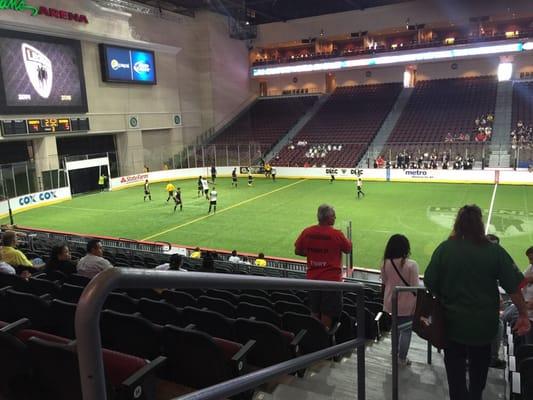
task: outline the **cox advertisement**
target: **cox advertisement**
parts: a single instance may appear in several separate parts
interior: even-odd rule
[[[155,54],[151,51],[99,44],[103,80],[107,82],[131,83],[150,84],[156,84]]]
[[[69,187],[63,187],[65,188],[54,189],[46,191],[35,193],[25,195],[13,198],[9,200],[12,211],[16,213],[24,210],[46,205],[48,205],[71,199],[71,192]],[[8,205],[7,201],[0,201],[0,217],[8,216]]]

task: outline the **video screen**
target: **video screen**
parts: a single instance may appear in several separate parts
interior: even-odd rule
[[[87,103],[80,42],[73,40],[13,31],[0,30],[0,114],[9,114],[81,113],[87,111]]]
[[[102,72],[102,79],[106,82],[147,84],[152,85],[157,84],[156,77],[155,54],[151,51],[99,44]]]

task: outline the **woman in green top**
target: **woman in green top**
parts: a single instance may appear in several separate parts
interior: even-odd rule
[[[475,205],[466,205],[459,210],[451,236],[437,247],[425,272],[424,281],[426,286],[441,302],[445,311],[446,334],[449,342],[445,352],[445,363],[451,400],[481,400],[487,377],[491,353],[491,342],[497,334],[499,313],[499,285],[509,294],[519,310],[520,317],[515,325],[515,331],[520,335],[527,333],[530,327],[524,300],[519,287],[524,278],[509,255],[500,245],[489,242],[486,238],[481,209]],[[466,382],[466,363],[468,359],[469,369],[469,388]]]

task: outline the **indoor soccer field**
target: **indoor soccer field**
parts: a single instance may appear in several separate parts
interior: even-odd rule
[[[16,214],[14,222],[18,225],[80,233],[169,242],[177,244],[252,253],[264,252],[268,256],[294,258],[293,245],[300,231],[315,222],[316,209],[320,203],[330,203],[336,207],[338,227],[344,230],[350,220],[353,226],[354,260],[358,267],[379,268],[385,244],[389,236],[395,233],[405,234],[411,242],[412,258],[419,263],[421,272],[425,269],[433,250],[450,232],[458,207],[468,203],[478,204],[483,210],[486,222],[494,190],[494,185],[365,182],[363,189],[367,196],[357,201],[354,181],[302,180],[279,179],[275,182],[258,178],[250,188],[242,178],[237,189],[232,188],[230,179],[217,179],[216,186],[218,197],[217,215],[207,215],[209,202],[203,197],[198,198],[196,180],[173,182],[181,187],[184,206],[182,211],[173,212],[173,201],[166,202],[165,183],[151,184],[152,201],[143,202],[143,186],[111,192],[89,194],[61,203]],[[524,250],[533,244],[532,233],[533,226],[529,203],[533,203],[533,189],[523,186],[498,186],[490,219],[490,232],[499,235],[502,244],[511,254],[522,270],[528,265]]]

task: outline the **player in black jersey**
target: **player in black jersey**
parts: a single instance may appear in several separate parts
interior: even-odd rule
[[[145,180],[144,187],[144,201],[146,201],[147,196],[151,202],[152,199],[151,198],[150,185],[148,180]]]
[[[235,167],[232,172],[232,187],[238,188],[237,187],[238,182],[237,179],[237,172]]]
[[[179,204],[180,208],[180,211],[182,211],[183,207],[181,196],[181,189],[178,187],[175,193],[174,198],[175,203],[174,212],[175,212]]]
[[[197,197],[203,196],[203,189],[202,180],[202,176],[199,176],[198,180],[197,181]]]

